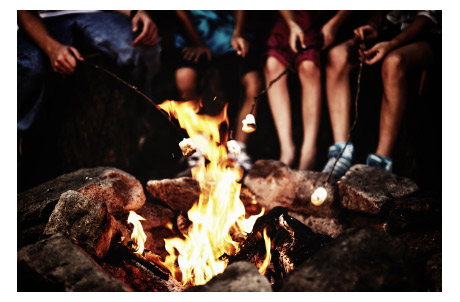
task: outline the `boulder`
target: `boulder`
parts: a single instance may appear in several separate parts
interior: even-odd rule
[[[142,186],[138,180],[126,172],[116,169],[110,169],[98,177],[97,181],[81,188],[77,191],[87,196],[104,202],[107,206],[108,212],[112,214],[120,214],[138,210],[144,205],[146,199]]]
[[[316,206],[311,203],[311,196],[318,187],[323,186],[324,182],[327,177],[326,173],[310,171],[298,171],[290,169],[287,165],[275,160],[258,160],[252,167],[245,179],[244,184],[255,194],[257,201],[269,209],[279,206],[285,207],[294,211],[318,217],[337,217],[339,213],[339,208],[337,196],[337,187],[335,184],[338,178],[332,175],[326,188],[328,195],[324,203],[320,206]]]
[[[49,218],[62,193],[71,190],[78,191],[86,187],[90,186],[94,187],[100,180],[105,178],[112,173],[117,173],[121,175],[125,175],[127,179],[135,179],[119,169],[108,167],[95,167],[97,168],[82,169],[66,174],[60,176],[54,179],[30,189],[17,195],[18,244],[18,248],[22,247],[40,240],[44,230],[44,226],[48,223]],[[142,191],[137,199],[135,209],[140,208],[145,200],[145,196]],[[138,189],[142,190],[140,183],[136,181],[132,181],[133,185]],[[121,196],[115,199],[123,203],[125,203]]]
[[[128,287],[121,282],[111,276],[88,256],[84,251],[60,233],[31,245],[26,246],[20,249],[17,254],[18,276],[18,291],[108,291],[131,291]]]
[[[352,228],[344,232],[332,242],[320,250],[298,267],[281,282],[279,291],[401,291],[407,291],[413,289],[413,276],[405,254],[405,248],[403,244],[386,234],[372,229],[364,229]]]
[[[104,257],[109,248],[112,235],[111,220],[111,216],[108,214],[106,205],[101,201],[93,199],[75,191],[68,191],[63,193],[50,217],[49,221],[44,230],[44,235],[51,235],[61,233],[85,249],[90,254],[100,258]]]
[[[222,274],[216,276],[205,285],[191,287],[186,290],[188,292],[271,292],[272,290],[269,281],[259,273],[256,266],[248,262],[241,261],[239,262],[235,262],[228,266]]]
[[[418,186],[411,180],[381,169],[374,168],[362,164],[352,166],[340,180],[338,183],[339,194],[342,206],[350,210],[369,213],[373,214],[377,214],[381,212],[383,206],[396,199],[408,196],[419,190]]]
[[[164,202],[174,210],[186,212],[191,208],[194,203],[199,201],[200,192],[200,186],[197,180],[190,177],[181,177],[181,178],[157,180],[151,180],[147,182],[147,190],[156,198]]]

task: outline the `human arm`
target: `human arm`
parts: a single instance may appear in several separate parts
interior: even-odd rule
[[[77,60],[83,61],[84,60],[78,51],[74,47],[62,44],[53,38],[46,28],[42,20],[35,11],[31,11],[19,10],[17,13],[18,21],[20,28],[46,53],[50,60],[53,71],[63,74],[69,74],[73,73],[77,65]]]
[[[378,43],[368,50],[363,53],[366,57],[365,62],[370,65],[374,64],[382,60],[386,55],[386,54],[395,49],[399,48],[412,42],[416,40],[420,35],[428,30],[433,24],[432,20],[427,17],[422,15],[418,15],[410,25],[402,32],[391,40]]]
[[[128,17],[132,17],[131,22],[132,24],[132,32],[137,32],[141,27],[142,29],[141,33],[136,37],[132,43],[132,45],[145,46],[150,46],[155,45],[158,41],[158,29],[155,23],[145,11],[143,10],[134,11],[128,10],[117,10],[119,13]],[[132,11],[135,15],[131,16]]]
[[[348,19],[352,12],[348,10],[340,10],[327,22],[325,23],[321,29],[321,33],[323,38],[323,45],[322,49],[326,49],[327,48],[333,44],[335,40],[337,32],[341,25]]]
[[[293,11],[285,10],[280,10],[280,13],[282,17],[288,26],[290,31],[289,42],[291,49],[294,53],[298,52],[296,45],[297,40],[299,40],[300,45],[302,48],[306,48],[304,41],[304,36],[303,31],[297,23],[296,24],[294,13]]]
[[[182,53],[185,60],[197,62],[201,55],[205,55],[208,61],[211,60],[211,52],[209,48],[204,44],[198,33],[193,25],[190,17],[186,11],[181,10],[177,10],[176,14],[183,24],[187,33],[191,46],[183,49]]]
[[[363,41],[367,39],[374,39],[378,37],[378,31],[381,25],[383,18],[383,12],[381,11],[374,11],[369,18],[367,24],[359,27],[354,30],[354,34],[356,39]]]
[[[237,10],[236,12],[235,10],[235,26],[231,41],[231,45],[235,50],[237,54],[242,56],[244,58],[246,54],[249,50],[249,44],[247,40],[243,37],[243,33],[245,24],[245,19],[246,15],[245,11],[241,10]]]

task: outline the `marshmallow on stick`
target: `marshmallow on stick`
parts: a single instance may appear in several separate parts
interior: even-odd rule
[[[184,157],[187,157],[192,155],[197,149],[194,143],[191,138],[184,138],[179,144],[179,146],[181,149]]]
[[[255,117],[251,114],[247,114],[245,119],[241,122],[243,123],[242,131],[246,133],[251,133],[255,131],[256,129]]]

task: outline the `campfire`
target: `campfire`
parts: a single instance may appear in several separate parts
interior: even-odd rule
[[[201,285],[206,283],[214,276],[223,272],[228,264],[228,257],[234,255],[239,251],[240,245],[251,231],[257,218],[263,215],[263,210],[257,215],[246,217],[245,208],[239,197],[241,188],[240,180],[244,172],[227,156],[226,143],[228,139],[227,134],[220,136],[221,124],[229,125],[225,107],[221,113],[214,117],[198,114],[199,108],[198,103],[192,101],[184,102],[167,101],[158,106],[177,119],[181,127],[185,129],[193,142],[203,154],[206,159],[192,169],[193,178],[198,179],[201,191],[198,202],[188,211],[187,216],[191,223],[188,229],[184,231],[183,236],[165,240],[165,247],[168,255],[161,265],[169,271],[173,277],[184,285]],[[138,249],[142,249],[145,241],[144,232],[135,227],[133,233],[134,239],[138,244]],[[260,264],[260,270],[264,273],[270,258],[270,248],[268,248],[264,262]],[[270,241],[265,231],[264,237],[269,247]]]
[[[192,169],[192,177],[148,181],[146,187],[150,195],[145,196],[143,186],[131,175],[118,169],[105,167],[75,171],[18,195],[18,290],[115,291],[351,291],[367,290],[379,291],[440,289],[435,277],[440,267],[440,206],[437,198],[424,195],[414,182],[391,173],[357,164],[341,179],[332,176],[327,186],[323,186],[329,176],[320,172],[293,170],[278,161],[258,160],[243,180],[243,171],[228,153],[233,147],[229,141],[226,107],[216,116],[200,115],[198,103],[167,101],[158,106],[187,131],[189,152],[195,148],[205,159]],[[420,281],[421,266],[426,277]]]

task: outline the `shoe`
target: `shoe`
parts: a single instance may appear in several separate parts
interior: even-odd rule
[[[351,166],[353,158],[354,148],[353,144],[349,143],[346,147],[345,150],[340,158],[337,162],[332,173],[333,175],[337,176],[341,176],[345,174]],[[322,172],[326,173],[330,172],[334,163],[342,150],[345,146],[344,142],[334,144],[329,147],[328,156],[329,159]]]
[[[379,155],[372,153],[368,155],[366,162],[367,165],[371,167],[382,169],[388,171],[392,172],[392,160],[389,158]]]

